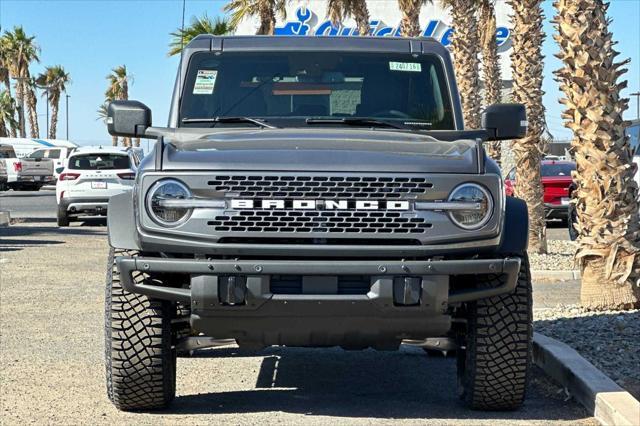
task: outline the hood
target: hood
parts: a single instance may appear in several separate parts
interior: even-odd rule
[[[244,129],[226,129],[203,135],[182,135],[166,143],[163,161],[163,170],[247,170],[318,171],[440,173],[478,173],[477,143],[471,140],[439,141],[430,136],[408,131],[330,128],[261,129],[250,130]]]

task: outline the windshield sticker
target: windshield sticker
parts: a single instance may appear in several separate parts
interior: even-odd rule
[[[213,93],[217,76],[218,70],[198,70],[196,80],[194,85],[193,94],[196,95],[209,95]]]
[[[389,68],[391,71],[414,72],[421,72],[421,63],[401,62],[397,62],[389,61]]]

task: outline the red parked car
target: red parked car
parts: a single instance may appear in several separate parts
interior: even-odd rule
[[[543,160],[541,163],[541,178],[544,189],[544,200],[546,216],[547,219],[559,219],[566,220],[568,216],[568,207],[570,198],[568,189],[572,182],[572,177],[571,172],[575,170],[576,166],[575,162],[570,161],[550,160]],[[515,168],[510,171],[505,180],[505,190],[507,196],[513,196],[515,180]]]

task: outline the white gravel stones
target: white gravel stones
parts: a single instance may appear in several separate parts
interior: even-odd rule
[[[548,254],[542,255],[533,253],[529,253],[529,257],[531,268],[531,270],[571,270],[576,269],[574,262],[574,258],[577,246],[575,242],[564,240],[548,240]]]
[[[564,342],[577,351],[585,358],[633,395],[636,399],[640,399],[640,310],[592,312],[576,305],[560,305],[555,308],[534,310],[534,327],[535,331]]]

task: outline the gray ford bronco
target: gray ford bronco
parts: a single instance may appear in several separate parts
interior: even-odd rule
[[[177,354],[236,341],[241,349],[256,350],[272,345],[392,350],[404,343],[453,349],[458,357],[459,396],[470,408],[498,410],[516,408],[523,402],[531,356],[531,284],[526,252],[528,221],[526,205],[516,198],[506,198],[499,168],[483,151],[483,141],[520,138],[526,131],[526,117],[522,104],[491,105],[484,111],[482,129],[465,129],[450,56],[442,45],[431,39],[308,37],[198,37],[186,46],[176,80],[167,127],[151,127],[151,110],[136,100],[112,102],[108,109],[108,131],[113,135],[156,139],[154,151],[141,162],[132,192],[111,197],[108,210],[110,252],[106,290],[106,368],[108,397],[121,410],[145,410],[165,407],[175,398]]]

